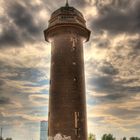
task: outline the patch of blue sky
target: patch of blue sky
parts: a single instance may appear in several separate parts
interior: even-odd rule
[[[97,101],[92,98],[88,98],[87,101],[88,106],[89,105],[93,105],[97,104]]]
[[[49,94],[49,91],[46,89],[44,89],[39,92],[42,94]]]
[[[39,81],[39,85],[42,85],[40,86],[44,85],[48,85],[49,84],[49,80],[47,79]]]
[[[41,80],[37,82],[34,82],[30,84],[26,84],[23,86],[36,87],[40,87],[46,85],[50,84],[49,83],[49,80],[47,79],[43,80]]]

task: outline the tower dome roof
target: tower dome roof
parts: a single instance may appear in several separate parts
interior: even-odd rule
[[[87,39],[84,41],[88,41],[90,36],[90,32],[86,27],[86,22],[81,12],[76,9],[73,7],[69,6],[68,1],[65,6],[61,7],[52,13],[51,18],[50,18],[48,27],[44,32],[46,42],[47,41],[51,40],[55,35],[68,32],[69,33],[71,33],[74,29],[74,32],[82,37],[82,39]]]
[[[81,12],[76,9],[75,8],[68,5],[68,3],[66,3],[66,5],[60,8],[53,12],[49,21],[49,27],[56,26],[54,25],[61,24],[71,24],[69,23],[74,24],[72,23],[77,24],[78,24],[84,27],[86,27],[86,22]]]

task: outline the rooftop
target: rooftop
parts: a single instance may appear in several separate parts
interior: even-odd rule
[[[82,25],[80,26],[86,27],[86,22],[81,12],[76,9],[73,7],[69,6],[68,2],[66,2],[66,5],[62,7],[61,7],[52,13],[51,17],[49,21],[49,27],[55,26],[55,25],[59,24],[63,24],[63,23],[67,24],[68,22],[68,24],[72,23]]]

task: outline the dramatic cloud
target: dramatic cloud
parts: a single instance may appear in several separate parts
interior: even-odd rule
[[[140,112],[140,104],[139,106],[140,97],[140,38],[139,34],[140,30],[140,0],[123,0],[72,0],[68,3],[82,12],[87,22],[87,26],[91,31],[91,37],[89,42],[84,44],[85,69],[86,81],[87,108],[88,118],[88,128],[89,132],[95,133],[98,140],[105,133],[113,133],[119,140],[124,136],[128,137],[133,136],[140,136],[139,133],[140,129],[139,124],[140,120],[139,116]],[[48,106],[50,75],[50,61],[51,49],[50,44],[44,41],[43,30],[47,28],[49,19],[52,12],[60,7],[65,5],[65,1],[38,0],[30,1],[26,0],[22,1],[14,0],[12,1],[2,0],[0,9],[0,127],[4,127],[4,137],[12,137],[16,140],[22,140],[26,136],[35,140],[39,139],[39,124],[41,120],[48,120]]]
[[[0,97],[0,103],[1,105],[6,104],[11,104],[11,100],[8,98],[4,97]]]
[[[140,22],[140,1],[138,0],[133,1],[127,0],[122,1],[120,0],[110,0],[106,5],[105,1],[103,4],[102,0],[97,0],[96,4],[99,14],[96,18],[93,18],[93,20],[91,24],[92,27],[98,31],[103,30],[105,30],[112,34],[116,35],[117,34],[124,33],[133,34],[138,33],[140,32],[139,28]]]
[[[13,46],[20,47],[24,45],[25,43],[30,42],[28,43],[33,43],[41,41],[44,39],[43,34],[43,30],[45,25],[41,14],[42,10],[44,10],[45,7],[41,7],[44,9],[39,9],[41,8],[37,5],[32,5],[32,3],[25,1],[26,2],[16,1],[11,1],[13,2],[8,2],[4,7],[6,14],[5,12],[5,17],[1,18],[2,25],[2,29],[0,37],[0,46],[4,48],[5,48],[5,46],[11,47]],[[46,9],[45,13],[47,11]],[[47,17],[47,12],[46,15]],[[39,13],[39,18],[38,16]],[[10,43],[7,43],[8,42]]]
[[[19,45],[21,44],[21,39],[19,37],[17,32],[19,31],[17,30],[16,30],[14,26],[9,26],[8,28],[6,27],[5,26],[2,30],[2,34],[0,36],[0,47],[3,47],[4,49],[4,46],[11,46],[16,45],[14,46]]]

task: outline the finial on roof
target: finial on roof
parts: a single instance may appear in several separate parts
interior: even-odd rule
[[[69,6],[68,0],[66,0],[66,7],[70,7]]]

